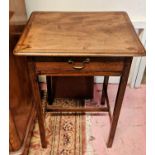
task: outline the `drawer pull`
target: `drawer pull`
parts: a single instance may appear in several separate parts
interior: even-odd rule
[[[85,68],[85,63],[89,63],[90,61],[90,59],[88,58],[83,61],[83,62],[76,64],[73,60],[69,59],[68,62],[69,64],[73,64],[72,68],[73,66],[73,69],[80,70],[84,68]]]

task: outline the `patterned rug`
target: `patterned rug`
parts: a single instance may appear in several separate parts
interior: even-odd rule
[[[70,145],[64,149],[58,148],[58,143],[60,140],[58,137],[62,136],[61,144],[63,144],[61,147],[64,146],[63,142],[65,138],[63,140],[63,134],[58,134],[57,130],[66,133],[63,129],[56,129],[56,125],[52,124],[54,123],[53,119],[58,120],[55,124],[60,124],[60,118],[61,117],[65,118],[61,120],[68,120],[64,116],[60,115],[58,119],[57,116],[53,116],[50,114],[46,114],[46,131],[47,135],[48,145],[47,149],[42,149],[40,143],[39,132],[37,122],[36,124],[32,139],[30,148],[29,155],[55,155],[61,155],[61,151],[63,155],[73,155],[71,154],[77,155],[81,154],[82,155],[132,155],[130,154],[137,155],[145,155],[146,144],[145,143],[145,109],[146,99],[145,101],[146,89],[144,84],[138,89],[133,89],[127,86],[126,94],[124,100],[123,109],[122,109],[117,129],[117,131],[113,145],[114,146],[110,149],[107,148],[106,145],[110,127],[110,123],[109,118],[107,113],[101,113],[93,115],[88,114],[84,116],[74,116],[74,123],[76,118],[77,124],[81,124],[80,126],[78,125],[76,132],[73,137],[79,137],[74,139],[74,143],[72,147],[73,152],[65,151]],[[109,85],[108,91],[111,106],[112,110],[114,106],[114,102],[118,86],[116,85]],[[99,105],[102,89],[102,84],[98,84],[94,86],[94,94],[95,100]],[[75,150],[79,150],[77,154],[75,152],[73,148],[77,148]],[[86,106],[90,106],[89,101],[86,105]],[[67,127],[71,125],[67,125]],[[54,153],[51,151],[55,151]]]
[[[39,133],[38,122],[36,121],[35,127],[33,133],[32,139],[30,144],[29,155],[83,155],[85,151],[85,116],[83,115],[72,113],[61,113],[47,113],[45,116],[46,140],[47,139],[48,144],[46,149],[43,149],[41,146]],[[77,107],[81,106],[81,102],[79,100],[69,99],[55,99],[53,105],[65,107]]]

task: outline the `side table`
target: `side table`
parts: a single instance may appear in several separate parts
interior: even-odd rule
[[[29,72],[33,91],[34,101],[37,110],[42,146],[47,147],[45,136],[44,119],[38,85],[38,75],[55,76],[105,76],[105,80],[103,86],[103,91],[101,103],[104,105],[108,100],[107,92],[108,76],[121,76],[113,113],[111,117],[111,127],[107,144],[108,148],[112,146],[113,141],[118,121],[121,108],[126,87],[132,59],[135,56],[145,56],[145,50],[137,36],[136,33],[126,12],[33,12],[21,37],[14,50],[14,54],[18,56],[26,56],[28,60]],[[106,112],[110,112],[109,103],[107,107],[103,106],[96,108],[66,108],[64,109],[51,107],[47,106],[47,111],[62,111],[81,112],[90,111]]]

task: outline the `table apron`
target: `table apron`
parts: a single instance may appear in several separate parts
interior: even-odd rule
[[[68,76],[121,76],[122,74],[122,72],[91,72],[85,73],[87,72],[82,73],[78,72],[80,73],[76,72],[72,73],[74,72],[69,73],[69,72],[64,73],[63,71],[63,73],[59,72],[55,73],[57,72],[43,71],[37,71],[36,74],[39,75],[54,76],[61,76],[59,77],[63,76],[61,77]]]
[[[62,61],[46,62],[48,61],[34,61],[35,66],[35,70],[36,74],[40,75],[57,76],[107,76],[119,76],[122,74],[124,67],[125,63],[125,59],[121,59],[118,61],[117,59],[115,60],[110,61],[110,59],[105,61],[104,62],[99,60],[100,61],[91,61],[87,63],[80,62],[70,63]]]

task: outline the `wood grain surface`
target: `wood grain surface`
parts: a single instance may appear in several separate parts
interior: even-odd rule
[[[75,60],[75,64],[72,64],[68,63],[67,58],[66,56],[64,59],[64,61],[56,61],[57,60],[56,57],[54,62],[52,59],[48,59],[44,62],[38,62],[40,61],[35,62],[36,72],[36,73],[41,75],[60,76],[100,76],[100,75],[104,76],[106,73],[107,71],[108,75],[121,75],[122,70],[123,72],[124,62],[127,60],[123,57],[119,58],[109,57],[111,58],[90,58],[90,62],[86,64],[81,63],[84,61],[79,62],[78,57],[77,59],[77,63],[75,58],[72,59]],[[83,68],[82,69],[78,69],[74,68],[76,66],[83,66]],[[50,62],[47,61],[49,60]],[[59,59],[61,60],[61,58]],[[66,63],[65,61],[66,59]]]
[[[24,32],[17,45],[14,51],[14,55],[39,56],[141,56],[145,55],[145,50],[138,38],[130,20],[126,12],[121,12],[33,12],[26,27]]]

